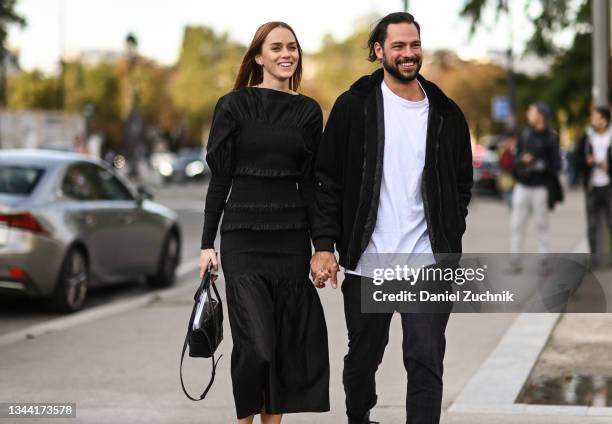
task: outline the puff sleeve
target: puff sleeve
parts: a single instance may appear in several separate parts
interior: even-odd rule
[[[207,146],[206,160],[211,171],[211,177],[206,198],[203,229],[201,243],[201,249],[214,248],[214,242],[217,232],[219,223],[232,183],[232,176],[235,164],[234,144],[238,126],[231,112],[229,95],[219,99],[214,112],[212,124]]]
[[[316,156],[322,135],[323,118],[320,106],[316,103],[314,103],[311,114],[304,127],[305,141],[305,146],[306,154],[303,163],[299,188],[308,210],[308,214],[309,228],[313,229],[315,208],[315,177],[314,172]]]

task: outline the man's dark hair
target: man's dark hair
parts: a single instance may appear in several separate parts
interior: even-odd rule
[[[610,121],[610,112],[609,108],[601,106],[600,107],[596,107],[594,110],[598,113],[609,123]]]
[[[386,16],[379,21],[371,32],[368,41],[369,52],[368,59],[371,63],[377,60],[374,48],[375,43],[383,45],[387,36],[387,29],[389,24],[406,23],[415,25],[420,37],[420,26],[411,13],[403,12],[395,12]]]

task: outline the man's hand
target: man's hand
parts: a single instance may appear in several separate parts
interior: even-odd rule
[[[586,156],[586,162],[588,166],[591,166],[595,163],[593,155],[590,155],[590,154]]]
[[[311,259],[311,277],[316,288],[324,288],[327,280],[331,278],[331,282],[332,288],[337,289],[337,273],[339,269],[334,253],[332,252],[320,251],[322,252],[316,252]]]
[[[526,164],[527,164],[533,161],[534,160],[534,156],[532,154],[528,153],[523,153],[521,156],[521,161]]]
[[[605,171],[608,171],[608,163],[607,159],[602,160],[604,161],[599,162],[599,164],[598,164],[601,169]]]

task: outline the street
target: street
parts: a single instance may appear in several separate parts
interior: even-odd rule
[[[182,231],[183,243],[181,264],[187,265],[198,257],[198,249],[203,219],[204,194],[208,184],[194,183],[179,186],[172,185],[162,188],[154,200],[159,202],[177,211]],[[50,312],[43,301],[20,298],[6,298],[0,297],[0,335],[25,328],[61,316],[61,314]],[[127,282],[96,289],[90,292],[84,307],[85,310],[110,303],[119,299],[124,299],[139,296],[152,290],[142,281]],[[184,279],[177,278],[175,285],[178,286],[189,282]]]
[[[123,423],[228,423],[235,420],[230,378],[231,334],[225,320],[225,338],[217,352],[222,355],[215,383],[207,399],[200,403],[191,402],[183,396],[178,379],[179,356],[192,303],[192,291],[197,283],[197,266],[192,266],[177,282],[178,290],[134,308],[67,326],[60,330],[0,346],[3,363],[0,375],[0,391],[5,402],[76,402],[77,418],[68,422],[98,423],[104,421]],[[447,409],[496,346],[516,317],[512,314],[457,314],[452,316],[447,331],[447,346],[443,408]],[[341,382],[342,359],[346,349],[346,333],[340,292],[328,288],[319,291],[326,314],[329,336],[331,371],[331,413],[318,415],[302,414],[288,416],[284,422],[293,423],[338,423],[344,421],[344,395]],[[386,424],[403,422],[406,381],[401,358],[401,333],[398,319],[394,319],[384,361],[377,375],[379,400],[372,417]],[[471,205],[465,244],[466,252],[502,252],[507,250],[508,230],[508,212],[500,201],[477,197]],[[184,262],[197,257],[203,199],[203,187],[190,185],[161,190],[155,199],[179,209],[185,237]],[[584,238],[582,192],[569,192],[567,200],[555,213],[552,220],[552,243],[556,251],[574,251]],[[442,423],[550,423],[550,416],[493,415],[444,412]],[[210,374],[210,360],[187,358],[184,370],[188,389],[195,395],[205,386]],[[134,283],[93,295],[88,310],[141,295],[146,289]],[[12,329],[53,318],[31,305],[25,311],[3,312],[3,321],[13,319]],[[554,417],[557,423],[603,423],[610,418],[565,417]],[[221,278],[218,285],[224,298],[224,284]],[[528,245],[531,250],[536,242],[530,236]],[[12,326],[3,324],[6,332]]]

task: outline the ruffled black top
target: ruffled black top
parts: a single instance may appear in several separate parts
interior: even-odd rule
[[[215,109],[207,147],[206,159],[212,174],[206,198],[205,215],[201,249],[213,247],[220,219],[223,213],[221,233],[238,230],[269,231],[305,229],[310,227],[314,205],[314,160],[322,132],[322,112],[316,101],[301,94],[296,95],[271,89],[248,87],[231,92],[219,99]]]

